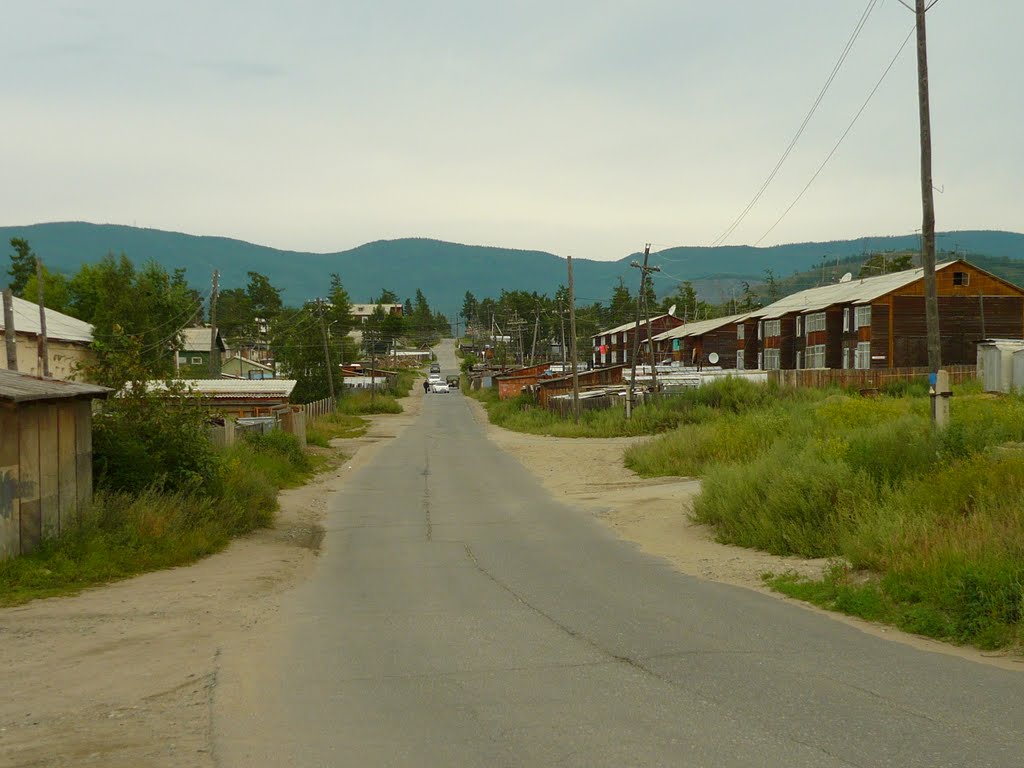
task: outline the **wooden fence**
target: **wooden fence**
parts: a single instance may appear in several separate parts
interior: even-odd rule
[[[603,410],[615,407],[624,408],[624,398],[616,395],[603,395],[605,396],[580,398],[579,405],[581,413],[592,410]],[[573,414],[572,398],[551,398],[545,403],[548,409],[566,419],[572,418]]]
[[[303,406],[306,418],[306,422],[310,423],[315,420],[335,411],[337,406],[335,398],[329,397],[314,402],[308,403]]]
[[[768,380],[781,386],[794,387],[827,388],[834,386],[843,388],[876,389],[895,382],[927,379],[929,372],[928,367],[911,367],[907,368],[863,369],[818,369],[796,370],[768,370]],[[977,368],[973,365],[943,366],[949,373],[951,384],[960,384],[977,378]]]

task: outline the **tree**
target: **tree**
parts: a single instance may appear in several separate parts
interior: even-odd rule
[[[466,291],[460,315],[464,318],[467,323],[471,322],[476,316],[478,306],[478,302],[474,295],[470,291]]]
[[[913,253],[875,253],[870,256],[861,267],[858,274],[859,279],[884,274],[908,270],[913,268]]]
[[[622,324],[631,319],[635,319],[636,313],[636,303],[625,284],[623,278],[620,277],[613,291],[608,310],[608,318],[609,324],[616,325]]]
[[[761,306],[758,294],[752,288],[750,284],[746,281],[742,281],[742,293],[740,302],[736,308],[739,313],[748,312]]]
[[[690,322],[710,315],[712,310],[711,305],[699,298],[691,281],[682,281],[677,287],[674,293],[668,296],[663,300],[662,305],[666,312],[674,303],[676,307],[675,315],[685,321]]]
[[[11,264],[7,271],[10,278],[9,287],[16,296],[22,297],[29,280],[35,275],[36,267],[36,257],[27,240],[20,238],[11,238],[10,244],[14,251],[10,256]]]
[[[383,304],[398,304],[399,302],[397,294],[390,290],[386,289],[383,289],[378,299],[376,299],[374,303]]]
[[[69,308],[70,300],[70,290],[68,278],[64,274],[52,272],[44,264],[42,268],[44,291],[44,301],[47,308],[60,312],[67,313]],[[34,271],[21,293],[21,298],[38,304],[38,280]]]
[[[217,323],[222,336],[233,341],[238,340],[254,340],[256,330],[255,325],[256,312],[252,301],[247,291],[241,288],[229,288],[219,292],[217,310]]]
[[[247,272],[249,282],[246,288],[246,293],[256,317],[268,321],[273,319],[281,312],[283,305],[280,294],[280,290],[273,286],[268,277],[257,272]]]
[[[765,271],[765,285],[767,292],[768,303],[773,303],[779,299],[780,292],[778,282],[773,270],[766,268]]]

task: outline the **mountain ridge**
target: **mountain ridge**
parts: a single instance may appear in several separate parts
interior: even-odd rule
[[[550,295],[567,282],[565,258],[546,251],[463,244],[429,238],[378,239],[346,250],[320,253],[276,248],[229,237],[89,222],[51,222],[28,225],[0,227],[0,236],[5,244],[13,237],[24,237],[52,270],[69,273],[110,253],[125,253],[138,265],[152,258],[167,268],[184,267],[190,283],[202,288],[214,269],[220,270],[222,288],[244,286],[248,270],[266,274],[281,290],[286,302],[296,303],[326,294],[330,272],[338,272],[353,301],[369,301],[386,287],[405,299],[421,289],[433,306],[449,314],[457,312],[467,289],[479,298],[498,295],[502,289],[533,291]],[[911,234],[777,245],[764,248],[742,245],[716,247],[678,246],[653,253],[650,261],[663,269],[654,278],[659,296],[671,291],[680,280],[690,280],[701,295],[712,301],[727,297],[740,281],[761,282],[768,268],[779,278],[815,265],[868,252],[917,249],[919,236]],[[632,253],[612,262],[573,257],[578,303],[607,302],[619,277],[635,292],[637,272],[628,265],[643,254]],[[941,251],[1024,260],[1024,234],[993,229],[937,233]]]

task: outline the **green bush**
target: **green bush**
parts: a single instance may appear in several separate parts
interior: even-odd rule
[[[194,399],[181,392],[174,392],[159,396],[136,387],[108,400],[93,420],[93,456],[96,488],[108,491],[138,493],[155,486],[171,491],[210,491],[219,477],[219,457],[208,439],[208,412]]]

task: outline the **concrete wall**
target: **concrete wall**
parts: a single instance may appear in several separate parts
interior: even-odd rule
[[[82,344],[65,342],[51,339],[48,343],[50,377],[58,379],[68,379],[83,380],[82,375],[75,372],[78,366],[92,361],[92,354],[89,348]],[[17,333],[16,338],[17,361],[19,372],[39,377],[37,350],[37,337],[33,334]],[[6,346],[0,333],[0,368],[7,368]]]

